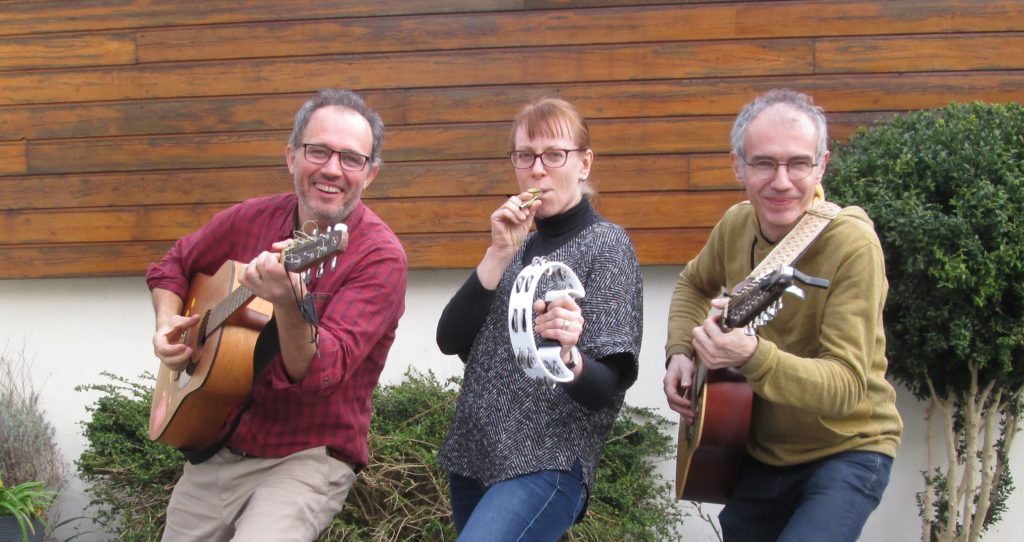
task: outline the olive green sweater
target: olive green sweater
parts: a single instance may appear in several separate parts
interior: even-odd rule
[[[886,379],[885,339],[882,316],[888,287],[884,271],[884,258],[872,223],[861,207],[845,207],[794,266],[802,272],[831,281],[829,289],[805,288],[805,301],[786,293],[780,314],[758,331],[759,343],[753,356],[740,368],[755,392],[748,450],[753,457],[765,463],[782,466],[804,463],[847,450],[877,451],[894,457],[902,431],[902,422],[895,406],[895,391]],[[745,201],[730,208],[715,228],[701,252],[681,273],[671,302],[666,356],[682,353],[692,358],[691,330],[708,316],[709,300],[740,283],[774,247],[760,234],[751,205]]]

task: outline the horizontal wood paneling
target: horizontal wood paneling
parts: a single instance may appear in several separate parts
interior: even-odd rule
[[[0,270],[5,278],[49,278],[90,277],[140,275],[149,263],[159,260],[171,246],[173,242],[154,242],[140,243],[123,241],[114,243],[84,244],[80,243],[0,245]]]
[[[283,163],[287,132],[256,132],[252,133],[210,134],[92,139],[46,140],[28,144],[26,174],[55,174],[85,172],[153,170],[184,168],[267,166]],[[597,120],[589,123],[594,147],[604,154],[646,154],[727,152],[732,119],[724,117],[680,117],[670,118],[618,120]],[[502,156],[507,146],[508,128],[507,123],[482,123],[476,124],[402,126],[386,136],[383,153],[394,161],[480,159]],[[845,138],[857,127],[888,117],[886,113],[866,112],[862,113],[840,113],[832,116],[829,129],[834,137]]]
[[[262,21],[396,15],[420,13],[454,13],[476,11],[491,11],[523,8],[523,0],[372,0],[319,0],[315,2],[301,2],[274,0],[246,0],[244,7],[236,0],[214,0],[170,2],[157,2],[146,0],[133,0],[84,2],[80,0],[16,0],[0,3],[0,35],[93,30],[119,29],[224,23],[245,23]]]
[[[591,175],[601,213],[627,228],[643,264],[682,264],[694,255],[724,208],[743,197],[729,165],[729,132],[734,115],[753,95],[781,85],[811,93],[829,114],[830,137],[844,139],[857,128],[902,112],[965,100],[1023,101],[1024,89],[1024,2],[1017,0],[796,1],[522,0],[410,0],[287,2],[279,0],[182,2],[37,0],[0,3],[0,278],[139,274],[179,237],[202,224],[215,212],[243,199],[292,189],[282,155],[296,108],[318,87],[341,86],[357,89],[385,119],[384,168],[363,197],[396,229],[415,268],[473,267],[487,244],[487,215],[516,188],[505,154],[509,121],[523,102],[536,95],[560,95],[574,102],[589,120],[596,159]]]
[[[76,208],[214,203],[233,203],[248,198],[289,190],[292,186],[288,171],[282,166],[83,174],[40,175],[0,178],[0,188],[7,197],[6,210]],[[507,178],[512,167],[506,158],[492,159],[425,162],[403,162],[385,165],[364,195],[365,199],[443,197],[479,195],[508,196],[515,189]],[[598,193],[640,191],[684,191],[690,189],[735,189],[727,158],[720,153],[711,155],[661,155],[597,156],[591,179]],[[46,200],[37,197],[40,193],[49,194]]]
[[[314,89],[332,85],[359,88],[439,87],[492,84],[500,85],[698,78],[730,76],[803,76],[815,74],[981,70],[1021,70],[1024,59],[1016,53],[1024,44],[1024,34],[1010,33],[947,36],[866,38],[798,39],[548,47],[441,52],[389,53],[158,64],[118,67],[0,72],[0,105],[66,102],[67,86],[74,87],[78,101],[99,101],[293,92],[298,79],[305,88]]]
[[[961,16],[949,17],[949,2],[933,2],[931,6],[897,2],[866,4],[851,2],[818,1],[742,5],[639,6],[586,10],[425,15],[397,17],[295,21],[156,29],[138,32],[139,62],[149,62],[291,56],[385,52],[481,48],[488,47],[582,45],[596,42],[609,43],[663,42],[840,35],[934,33],[1024,30],[1024,10],[1012,10],[999,3],[974,1],[960,2]],[[324,35],[334,35],[343,38],[325,43]]]
[[[228,205],[224,204],[197,204],[64,210],[57,218],[52,212],[32,210],[0,213],[0,244],[11,244],[15,240],[25,244],[114,242],[119,240],[146,241],[174,239],[190,232]],[[713,226],[720,216],[720,210],[743,199],[740,191],[690,192],[610,193],[601,195],[595,205],[605,217],[628,228],[701,228]],[[373,202],[373,208],[398,234],[429,233],[489,232],[489,214],[505,200],[505,196],[492,195],[454,198],[441,197],[381,199]]]
[[[135,34],[130,32],[97,34],[80,34],[55,39],[49,36],[34,36],[15,38],[0,38],[0,70],[98,65],[124,65],[133,64],[136,60]]]
[[[748,41],[606,45],[471,50],[435,52],[387,53],[293,57],[286,59],[251,59],[139,65],[131,67],[89,68],[44,71],[0,72],[0,105],[59,102],[65,100],[67,89],[53,83],[58,80],[75,88],[78,101],[140,99],[237,94],[294,92],[297,82],[310,90],[334,85],[350,88],[393,88],[462,85],[542,83],[644,79],[664,79],[750,75],[813,74],[813,40],[806,39]]]
[[[410,124],[436,124],[478,122],[508,122],[516,110],[531,97],[539,95],[559,95],[573,102],[591,119],[723,115],[731,118],[751,96],[782,85],[811,93],[828,112],[855,112],[906,110],[918,107],[940,107],[965,96],[975,99],[996,102],[1016,100],[1024,87],[1024,72],[1008,71],[900,73],[895,88],[892,74],[873,74],[612,82],[603,84],[529,85],[506,86],[497,94],[494,88],[480,86],[376,91],[372,90],[361,93],[383,117],[389,128]],[[304,94],[260,95],[11,106],[0,107],[0,140],[22,137],[29,139],[51,139],[152,134],[157,135],[272,130],[290,130],[296,106],[309,95]]]
[[[173,242],[122,242],[115,243],[33,244],[0,247],[0,262],[6,262],[2,268],[6,274],[24,278],[91,277],[126,275],[138,275],[150,262],[159,261]],[[457,233],[453,234],[408,234],[400,237],[413,269],[458,267],[469,268],[476,265],[489,240],[486,233]],[[697,254],[711,229],[689,229],[631,230],[630,234],[640,260],[649,265],[679,264]]]
[[[819,73],[854,72],[901,72],[976,69],[981,70],[999,69],[1016,70],[1024,69],[1024,55],[1019,54],[1024,48],[1024,35],[1014,33],[995,35],[961,35],[953,36],[852,38],[816,41],[814,50],[816,69]]]
[[[25,173],[28,171],[26,157],[26,146],[24,142],[18,141],[13,142],[0,142],[0,175],[9,175]]]

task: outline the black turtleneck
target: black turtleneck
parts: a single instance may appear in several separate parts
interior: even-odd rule
[[[545,256],[552,253],[589,226],[603,219],[593,210],[588,198],[584,197],[579,203],[564,213],[545,218],[539,218],[535,220],[537,234],[528,239],[522,261],[525,266],[530,263],[534,257]]]
[[[437,342],[442,352],[449,355],[457,354],[465,363],[477,335],[482,327],[496,296],[496,291],[483,288],[475,269],[444,309],[437,328]],[[579,204],[565,212],[554,216],[535,220],[536,234],[528,238],[523,254],[522,265],[527,265],[536,257],[549,255],[591,225],[604,220],[592,207],[585,196]],[[622,365],[631,363],[632,359],[628,354],[615,354],[598,360],[584,356],[583,368],[579,376],[566,387],[566,392],[575,400],[585,407],[597,410],[610,403],[618,388],[624,383],[620,381]]]

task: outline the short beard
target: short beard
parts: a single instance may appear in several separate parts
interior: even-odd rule
[[[348,201],[339,209],[335,212],[327,214],[323,214],[314,209],[308,204],[304,198],[300,198],[300,203],[309,219],[327,226],[332,226],[336,224],[344,222],[352,212],[360,199],[355,199]]]

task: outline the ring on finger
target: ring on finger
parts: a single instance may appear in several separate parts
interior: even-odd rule
[[[565,331],[569,331],[570,329],[571,324],[570,323],[567,319],[563,319],[563,323],[562,330]]]

